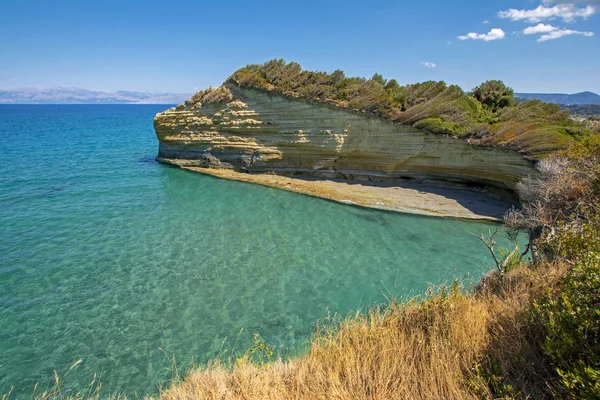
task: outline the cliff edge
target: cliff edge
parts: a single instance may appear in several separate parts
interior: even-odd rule
[[[444,183],[448,182],[512,190],[520,179],[533,171],[533,162],[515,150],[474,145],[464,140],[445,135],[434,135],[412,127],[336,106],[244,87],[229,82],[221,87],[200,92],[185,104],[158,114],[155,118],[154,124],[159,143],[158,160],[181,166],[226,169],[250,173],[272,173],[289,176],[300,176],[388,182],[401,182],[411,180]]]

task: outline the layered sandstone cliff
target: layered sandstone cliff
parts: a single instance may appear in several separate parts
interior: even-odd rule
[[[207,91],[184,104],[161,113],[155,117],[154,123],[159,143],[158,160],[178,165],[211,168],[223,168],[252,173],[273,173],[292,176],[304,175],[309,176],[377,181],[397,181],[408,178],[431,181],[453,182],[482,185],[511,190],[521,178],[532,172],[532,163],[515,151],[473,145],[464,140],[422,132],[411,127],[368,116],[362,113],[338,108],[334,106],[240,87],[230,83],[225,86]]]

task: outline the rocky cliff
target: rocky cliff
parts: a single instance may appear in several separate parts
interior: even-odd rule
[[[159,161],[185,166],[232,169],[252,173],[269,173],[378,181],[393,181],[405,179],[452,182],[481,185],[510,190],[524,176],[532,172],[532,163],[516,151],[472,145],[465,140],[422,132],[412,127],[329,105],[237,86],[229,82],[224,86],[199,93],[185,104],[158,114],[155,118],[154,124],[159,143]]]

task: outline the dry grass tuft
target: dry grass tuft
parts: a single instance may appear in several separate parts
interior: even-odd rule
[[[101,394],[101,384],[96,374],[86,388],[80,391],[74,391],[71,389],[65,389],[63,385],[68,375],[83,361],[80,359],[73,364],[64,374],[59,375],[55,369],[53,375],[53,379],[50,385],[46,390],[42,389],[36,384],[31,394],[28,398],[32,400],[97,400],[101,399],[114,400],[125,400],[127,397],[117,394],[109,395]],[[12,387],[7,393],[0,395],[0,400],[8,400],[12,399]]]
[[[190,100],[187,101],[186,104],[191,105],[201,105],[204,103],[212,103],[221,104],[229,102],[233,99],[233,95],[227,87],[223,86],[220,86],[215,88],[209,88],[198,92],[193,95]]]

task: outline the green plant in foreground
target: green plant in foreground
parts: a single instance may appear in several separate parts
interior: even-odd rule
[[[250,362],[256,365],[263,366],[272,361],[273,361],[275,354],[275,350],[274,346],[267,345],[263,338],[262,338],[258,332],[254,332],[253,339],[253,345],[249,347],[245,354],[236,360],[236,363],[239,364],[246,362]]]
[[[499,255],[496,252],[495,248],[496,242],[496,235],[500,232],[497,228],[493,233],[490,229],[487,239],[483,234],[479,235],[471,234],[482,242],[486,246],[492,257],[496,266],[498,273],[501,278],[512,269],[521,263],[521,256],[519,253],[519,246],[515,242],[514,247],[511,251],[504,248],[498,249]]]
[[[587,253],[569,272],[563,280],[562,291],[554,294],[550,293],[544,301],[536,306],[536,312],[540,315],[546,326],[547,334],[543,349],[551,358],[561,379],[561,383],[570,397],[583,399],[594,398],[600,398],[600,253]]]

